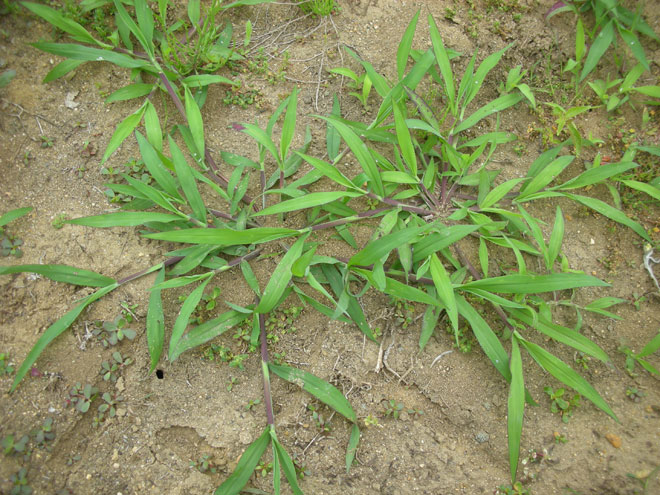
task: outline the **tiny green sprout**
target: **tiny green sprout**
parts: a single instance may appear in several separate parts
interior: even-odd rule
[[[23,435],[17,439],[18,438],[11,434],[3,437],[1,444],[3,451],[5,455],[16,455],[20,454],[23,455],[29,452],[27,448],[29,439],[28,435]]]
[[[67,400],[67,404],[71,404],[75,406],[75,409],[81,413],[84,413],[88,411],[92,402],[98,395],[98,389],[90,384],[83,385],[79,382],[77,382],[69,393],[69,399]]]
[[[126,358],[122,357],[121,353],[117,351],[112,353],[112,360],[102,362],[100,374],[102,375],[104,381],[116,382],[119,374],[122,368],[129,365],[133,362],[131,358]]]
[[[303,0],[298,4],[303,12],[316,16],[325,17],[335,13],[340,9],[334,0]]]
[[[116,345],[124,339],[132,340],[137,336],[136,331],[126,327],[128,324],[133,321],[133,316],[124,309],[121,314],[117,316],[112,322],[95,321],[95,329],[91,332],[101,342],[104,347],[107,347]]]
[[[329,433],[332,429],[328,418],[324,418],[324,417],[317,409],[317,407],[311,404],[307,404],[307,409],[312,413],[312,417],[316,425],[321,431],[323,433]]]
[[[226,387],[227,391],[231,392],[233,388],[233,386],[237,384],[238,383],[238,379],[235,377],[231,377]]]
[[[561,388],[554,390],[550,387],[545,387],[544,390],[551,400],[551,412],[560,415],[563,422],[567,424],[573,414],[574,410],[575,409],[580,406],[580,395],[576,393],[571,398],[566,395],[565,389]]]
[[[116,394],[112,395],[106,391],[102,396],[104,403],[98,406],[97,415],[94,419],[93,426],[97,427],[109,419],[116,417],[117,408],[118,404],[124,400],[123,396]]]
[[[9,375],[14,372],[14,364],[10,360],[9,353],[0,353],[0,376]]]
[[[253,399],[255,400],[250,399],[245,407],[245,410],[251,410],[257,405],[261,403],[261,400],[259,399]]]
[[[568,442],[568,440],[566,436],[556,431],[554,432],[553,433],[553,437],[555,444],[563,444]]]
[[[65,221],[69,219],[68,215],[64,213],[59,213],[61,214],[56,215],[52,221],[51,223],[52,227],[58,230],[63,228]]]
[[[211,455],[205,454],[200,457],[200,458],[196,460],[190,461],[190,467],[197,470],[201,473],[211,473],[216,474],[217,468],[211,459]]]
[[[28,485],[27,474],[27,468],[23,467],[17,472],[11,475],[10,480],[13,485],[9,495],[29,495],[33,493],[32,488]]]
[[[512,485],[503,485],[499,486],[495,492],[495,495],[530,495],[530,491],[526,488],[520,482],[516,482]]]
[[[53,146],[54,144],[54,139],[44,135],[40,135],[41,143],[41,148],[49,148]]]
[[[356,97],[362,105],[365,112],[369,110],[368,100],[372,87],[372,81],[366,73],[362,74],[359,76],[351,69],[343,67],[330,69],[330,73],[349,78],[348,87],[356,91],[348,93],[352,96]]]
[[[247,354],[240,354],[238,355],[234,355],[229,363],[229,367],[237,368],[241,370],[244,370],[244,366],[243,362],[250,356]]]
[[[390,401],[384,400],[382,403],[385,410],[385,416],[391,416],[395,419],[399,419],[401,413],[405,407],[403,403],[398,403],[393,399],[388,400]]]
[[[633,386],[626,388],[626,395],[628,398],[630,400],[637,403],[641,401],[642,398],[646,395],[644,392]]]
[[[273,465],[271,461],[270,463],[260,462],[255,469],[255,473],[259,474],[263,477],[267,476],[273,469]]]

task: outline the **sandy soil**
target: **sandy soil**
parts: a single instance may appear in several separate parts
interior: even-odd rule
[[[35,446],[28,458],[4,455],[0,464],[0,493],[11,493],[10,476],[24,465],[34,494],[209,494],[228,476],[246,446],[259,435],[265,424],[262,404],[246,407],[262,395],[259,355],[250,354],[241,369],[205,357],[203,348],[182,355],[175,363],[161,362],[159,376],[148,374],[149,360],[144,329],[151,276],[119,289],[92,306],[41,355],[33,376],[28,376],[14,394],[7,394],[13,376],[0,376],[0,437],[27,434],[53,417],[55,437],[46,450]],[[270,351],[332,383],[345,393],[360,418],[375,417],[379,424],[363,428],[356,466],[346,475],[343,462],[350,426],[336,415],[327,421],[329,432],[318,427],[309,407],[316,407],[326,421],[332,413],[297,388],[274,379],[274,397],[279,437],[306,473],[301,485],[306,494],[491,494],[509,478],[506,426],[507,388],[476,344],[468,354],[455,349],[431,366],[435,357],[452,348],[453,339],[441,324],[423,353],[418,350],[420,308],[410,308],[414,324],[404,329],[398,319],[406,312],[369,293],[363,302],[372,326],[392,330],[382,338],[390,349],[388,365],[405,378],[401,380],[386,370],[374,373],[379,349],[352,326],[328,320],[306,307]],[[135,108],[135,101],[105,105],[103,96],[129,82],[127,71],[101,63],[85,64],[70,77],[45,85],[40,82],[57,61],[28,43],[53,37],[51,28],[24,14],[0,17],[0,59],[18,74],[9,86],[0,90],[0,213],[25,205],[35,210],[9,227],[25,243],[23,259],[3,258],[2,264],[35,263],[70,264],[120,278],[159,262],[167,247],[140,237],[136,228],[96,229],[68,225],[56,230],[51,224],[60,213],[72,218],[109,211],[99,159],[117,123]],[[551,412],[544,386],[559,387],[555,380],[525,359],[526,384],[540,405],[526,410],[522,443],[524,484],[533,494],[642,494],[642,479],[660,464],[660,389],[657,379],[642,371],[631,378],[617,349],[622,343],[638,351],[660,330],[660,298],[642,264],[643,246],[633,233],[567,202],[561,204],[567,218],[565,252],[573,268],[597,275],[613,285],[607,289],[578,291],[574,300],[580,304],[607,295],[640,301],[615,307],[621,321],[586,314],[582,330],[612,357],[611,367],[591,360],[582,371],[622,419],[618,424],[584,400],[567,424]],[[256,155],[256,147],[246,136],[231,129],[231,122],[262,121],[297,84],[300,89],[299,129],[311,125],[314,153],[323,155],[325,129],[312,114],[330,112],[333,93],[339,93],[346,118],[362,119],[362,106],[325,70],[336,66],[358,67],[339,47],[347,44],[389,78],[395,76],[395,51],[408,22],[417,10],[435,16],[447,46],[464,54],[456,65],[463,69],[476,49],[480,58],[515,41],[485,86],[484,97],[493,97],[509,66],[536,67],[534,87],[547,88],[548,72],[559,76],[559,64],[573,54],[573,26],[570,14],[543,21],[552,1],[521,0],[512,12],[488,7],[517,3],[475,1],[473,11],[466,3],[446,1],[340,0],[341,12],[330,20],[307,18],[289,24],[278,38],[263,36],[271,72],[286,69],[286,79],[270,85],[267,74],[241,74],[246,87],[258,90],[257,104],[243,108],[222,104],[225,88],[212,87],[203,113],[211,150]],[[18,366],[42,332],[90,291],[26,274],[0,277],[0,348]],[[549,122],[522,105],[503,113],[502,128],[518,135],[520,141],[501,147],[496,160],[506,176],[522,176],[544,146],[540,130]],[[617,132],[641,131],[641,114],[626,108],[617,121],[598,109],[579,121],[581,128],[603,140],[614,161],[619,155]],[[123,395],[116,417],[95,427],[93,420],[100,398],[85,415],[66,405],[75,382]],[[300,16],[300,10],[287,4],[236,9],[231,15],[237,30],[250,18],[257,37]],[[85,334],[98,321],[113,321],[121,311],[120,303],[134,304],[136,338],[110,349]],[[237,304],[250,304],[251,293],[237,274],[216,280],[223,297]],[[116,383],[104,382],[98,371],[115,349],[135,361],[122,370]],[[658,205],[628,211],[650,228],[660,226]],[[108,163],[115,168],[138,156],[137,146],[129,139]],[[644,42],[655,80],[659,74],[660,46]],[[647,1],[647,22],[660,33],[659,2]],[[270,476],[254,475],[251,493],[271,493]],[[533,214],[552,222],[555,205],[548,201],[535,204]],[[425,22],[420,21],[413,46],[420,49],[431,46]],[[169,291],[165,301],[166,316],[171,323],[178,310],[177,291]],[[231,331],[216,342],[238,353],[246,351]],[[262,280],[276,266],[276,257],[252,263]],[[561,346],[545,341],[547,349],[574,365],[576,356]],[[386,415],[384,404],[391,400],[406,406],[398,420]],[[645,493],[660,493],[660,477],[655,470]],[[575,326],[575,313],[568,310],[557,314],[563,325]],[[625,392],[632,386],[646,394],[636,403]],[[334,254],[348,248],[333,240],[324,248]],[[208,456],[212,469],[198,469],[202,456]],[[357,237],[370,235],[367,225],[353,232]],[[281,57],[285,47],[291,55],[287,67]],[[590,160],[595,151],[587,149],[579,160]],[[176,122],[173,109],[158,105]],[[607,199],[606,190],[593,192]],[[44,147],[43,135],[53,143]]]

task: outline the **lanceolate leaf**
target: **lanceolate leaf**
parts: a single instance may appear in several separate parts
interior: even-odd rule
[[[360,437],[360,432],[358,427],[356,423],[354,423],[351,430],[351,435],[350,437],[346,455],[346,469],[347,473],[348,473],[353,463],[356,453]]]
[[[463,289],[475,288],[482,289],[493,292],[516,294],[527,294],[547,292],[570,289],[589,286],[610,286],[596,277],[582,274],[570,273],[556,273],[547,275],[508,275],[473,281],[458,287]]]
[[[215,495],[238,495],[251,478],[258,463],[268,446],[271,437],[270,432],[271,426],[268,426],[259,438],[254,441],[243,453],[232,475],[215,490]]]
[[[121,226],[132,226],[143,225],[152,222],[159,222],[166,223],[183,219],[179,216],[166,213],[152,212],[130,212],[121,211],[113,213],[67,220],[64,223],[101,228],[105,228]]]
[[[18,208],[10,211],[0,216],[0,227],[4,226],[13,221],[27,214],[33,210],[33,207],[25,207],[21,208]]]
[[[172,138],[168,136],[170,150],[176,173],[187,200],[193,211],[195,218],[201,222],[206,224],[206,208],[197,187],[193,172],[186,160],[183,154]]]
[[[458,340],[458,311],[453,286],[449,277],[443,265],[435,253],[431,255],[430,270],[438,297],[446,307],[446,310],[455,333]]]
[[[198,105],[192,95],[189,88],[185,87],[185,109],[186,117],[197,151],[198,155],[192,157],[198,160],[204,156],[205,150],[204,128],[201,113]]]
[[[274,373],[284,379],[302,388],[311,394],[319,400],[329,406],[355,424],[358,420],[355,413],[349,402],[339,390],[326,381],[319,378],[314,375],[303,370],[287,366],[282,366],[269,363],[268,368]]]
[[[419,235],[425,232],[431,228],[434,224],[430,224],[419,227],[410,227],[387,235],[371,243],[353,256],[350,260],[349,266],[356,266],[354,265],[367,266],[387,255],[395,248],[412,240]]]
[[[41,336],[31,350],[17,371],[10,392],[15,390],[22,379],[30,369],[43,351],[52,341],[69,327],[83,311],[88,305],[107,294],[120,285],[115,282],[99,290],[83,299],[78,306],[68,312],[61,318],[50,326]]]
[[[544,349],[537,345],[521,338],[520,342],[525,348],[536,362],[545,370],[566,385],[574,389],[580,394],[587,398],[599,408],[618,422],[618,419],[612,410],[593,387],[580,375],[562,361]]]
[[[174,360],[178,354],[176,352],[179,341],[189,323],[190,317],[201,299],[204,289],[211,279],[212,278],[208,278],[190,293],[183,303],[172,330],[169,347],[169,354],[168,358],[170,362]]]
[[[511,478],[513,484],[515,482],[519,457],[521,434],[522,432],[525,395],[522,362],[517,339],[514,335],[512,339],[512,350],[510,362],[510,370],[512,378],[509,390],[508,407],[508,440]]]
[[[612,19],[602,28],[590,48],[585,61],[580,77],[581,82],[596,66],[603,55],[614,40],[614,19]]]
[[[124,87],[123,87],[115,91],[106,98],[105,103],[111,103],[111,102],[128,100],[148,95],[154,88],[154,84],[139,83],[135,83]]]
[[[336,191],[332,192],[322,192],[308,193],[301,197],[283,201],[268,207],[253,216],[261,216],[295,211],[303,209],[310,208],[326,204],[347,197],[357,197],[362,195],[361,193],[344,191]]]
[[[236,231],[231,229],[209,228],[203,228],[183,229],[175,231],[157,233],[144,235],[144,237],[168,241],[195,244],[211,244],[225,246],[257,244],[263,243],[282,238],[294,236],[301,232],[292,229],[280,228],[262,227],[240,231]]]
[[[29,2],[21,2],[22,5],[54,26],[69,34],[74,40],[87,43],[94,44],[101,46],[108,46],[96,40],[86,29],[76,22],[66,17],[56,10],[45,5]]]
[[[162,352],[164,340],[164,317],[160,290],[152,290],[150,295],[146,323],[146,330],[148,346],[150,358],[150,368],[149,373],[153,372],[159,362]],[[154,283],[156,285],[163,282],[165,278],[165,270],[163,266],[158,273]]]
[[[274,430],[271,428],[272,445],[275,452],[273,455],[277,457],[294,494],[295,495],[303,495],[302,491],[299,487],[297,481],[297,474],[293,463],[290,457],[284,448],[279,442],[274,435]]]
[[[397,50],[397,73],[400,81],[403,77],[409,56],[416,27],[420,11],[418,10],[408,25]]]
[[[85,61],[106,61],[124,68],[135,68],[155,72],[148,62],[143,60],[135,59],[127,55],[103,49],[90,47],[74,44],[40,42],[36,42],[31,45],[40,50],[70,59]]]
[[[105,152],[101,161],[102,165],[110,156],[134,130],[141,121],[146,109],[146,102],[134,113],[125,118],[116,128],[108,144]]]
[[[280,158],[282,165],[286,158],[289,148],[294,136],[296,122],[297,100],[297,96],[298,92],[296,87],[288,98],[287,108],[281,134],[280,147]]]
[[[56,264],[57,265],[27,264],[28,265],[4,266],[0,266],[0,275],[25,272],[32,273],[36,273],[55,281],[84,286],[95,287],[105,287],[115,283],[114,279],[96,273],[92,271],[77,268],[72,266]]]
[[[42,82],[47,83],[62,77],[72,71],[85,62],[84,60],[65,59],[54,67],[44,78]]]
[[[509,93],[501,96],[477,110],[464,120],[459,123],[453,130],[453,134],[457,134],[472,127],[485,117],[501,111],[514,105],[521,101],[525,97],[521,94],[517,93]]]

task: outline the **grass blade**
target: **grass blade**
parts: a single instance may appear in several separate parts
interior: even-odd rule
[[[212,278],[213,272],[210,272],[208,278],[188,295],[182,305],[172,330],[169,345],[169,352],[168,359],[171,363],[175,358],[175,352],[180,339],[189,323],[190,317],[200,301],[206,286]]]
[[[88,306],[93,302],[104,296],[119,286],[119,284],[115,282],[100,289],[82,300],[78,306],[68,312],[61,318],[51,325],[40,337],[36,343],[32,348],[16,372],[10,391],[14,392],[25,375],[29,371],[43,351],[53,340],[73,324],[76,319],[83,311]]]
[[[430,270],[439,300],[445,305],[447,314],[454,330],[458,345],[458,312],[454,290],[452,283],[443,265],[435,253],[431,255]]]
[[[565,224],[561,209],[559,206],[557,206],[555,220],[552,233],[548,245],[546,263],[546,269],[550,271],[558,257],[561,250],[561,246],[563,241]]]
[[[486,290],[491,292],[495,292],[513,294],[527,294],[549,292],[590,286],[595,287],[606,287],[610,285],[595,277],[588,275],[576,273],[555,273],[546,275],[507,275],[485,279],[477,280],[458,286],[460,289],[469,289],[473,288]]]
[[[494,205],[515,187],[519,183],[525,179],[519,178],[517,179],[512,179],[501,184],[500,184],[490,191],[488,193],[483,199],[478,206],[482,209],[487,208]]]
[[[0,216],[0,228],[15,220],[29,213],[33,210],[33,207],[25,207],[21,208],[18,208],[10,211]]]
[[[575,157],[570,155],[565,155],[554,160],[546,166],[533,177],[532,180],[525,184],[521,189],[519,198],[521,199],[540,190],[552,182],[567,166],[571,164]]]
[[[155,108],[151,101],[146,101],[147,105],[144,116],[144,125],[148,141],[158,150],[162,153],[162,130],[158,116]]]
[[[322,174],[338,184],[350,189],[357,189],[353,183],[334,166],[320,159],[301,153],[295,152]]]
[[[459,123],[452,131],[453,134],[457,134],[472,127],[485,117],[501,111],[514,105],[521,101],[525,97],[519,93],[509,93],[501,96],[477,110],[464,120]]]
[[[287,107],[282,129],[280,143],[280,163],[283,164],[286,158],[295,133],[297,105],[297,99],[298,91],[295,87],[293,91],[290,95],[289,94]]]
[[[660,333],[658,333],[652,340],[648,342],[645,346],[637,355],[637,357],[642,358],[646,357],[652,354],[657,351],[660,347]]]
[[[294,198],[290,200],[286,200],[266,208],[253,215],[254,216],[260,216],[291,212],[303,209],[311,208],[333,202],[334,201],[349,197],[357,197],[362,195],[361,193],[344,191],[334,191],[332,192],[321,192],[309,193],[299,198]]]
[[[294,263],[300,258],[305,241],[309,234],[307,233],[297,239],[278,264],[271,276],[267,285],[263,292],[261,299],[254,311],[258,313],[267,313],[273,310],[284,293],[293,275],[291,269]]]
[[[154,84],[140,83],[135,83],[123,87],[115,91],[106,98],[105,104],[118,101],[124,101],[148,95],[154,88]]]
[[[512,351],[509,365],[512,379],[510,384],[508,402],[508,441],[511,479],[512,485],[515,481],[519,459],[521,434],[522,433],[525,398],[524,381],[521,356],[517,339],[515,336],[512,340]]]
[[[566,190],[580,188],[601,182],[609,178],[623,173],[638,166],[638,164],[633,162],[622,162],[618,163],[614,163],[591,168],[582,173],[578,176],[558,186],[551,188],[551,190]]]
[[[650,242],[652,242],[648,234],[641,225],[628,217],[621,211],[598,199],[589,197],[571,194],[565,194],[565,196],[578,202],[594,210],[612,220],[622,224],[628,227],[644,239]]]
[[[118,212],[67,220],[64,223],[100,228],[118,227],[119,226],[124,227],[142,225],[152,222],[161,222],[165,223],[182,220],[180,216],[173,215],[165,213],[153,212],[122,212]]]
[[[580,76],[580,82],[585,79],[586,76],[593,71],[603,55],[607,50],[614,40],[614,19],[612,19],[602,28],[589,50]]]
[[[61,62],[54,67],[44,78],[42,82],[47,83],[57,79],[64,76],[70,72],[74,70],[86,61],[82,60],[78,60],[66,59]]]
[[[357,417],[350,403],[338,389],[326,381],[319,378],[312,374],[300,369],[269,363],[267,368],[281,378],[302,388],[322,402],[332,408],[353,423],[357,423]]]
[[[238,495],[251,478],[258,463],[268,446],[270,439],[270,426],[268,426],[262,434],[243,452],[233,473],[214,492],[215,495]]]
[[[197,187],[197,184],[192,171],[183,154],[171,136],[168,136],[169,145],[175,170],[185,196],[189,204],[193,211],[194,217],[202,223],[206,223],[207,212],[202,198]]]
[[[161,294],[161,290],[151,290],[146,321],[146,330],[149,354],[150,356],[150,366],[149,373],[152,373],[156,367],[162,354],[164,339],[164,318]],[[153,285],[157,285],[163,282],[165,278],[165,270],[163,266],[158,273]]]
[[[400,150],[404,160],[413,176],[417,177],[417,162],[412,137],[405,121],[405,109],[401,103],[393,103],[393,109],[394,113],[396,134]]]
[[[103,49],[73,44],[41,42],[31,43],[36,48],[43,51],[69,59],[84,61],[106,61],[123,68],[133,68],[145,70],[151,72],[156,72],[146,61],[135,59],[127,55]]]
[[[108,46],[96,40],[82,25],[66,17],[56,10],[44,5],[28,2],[21,2],[22,5],[54,26],[69,34],[74,39],[77,41],[93,44],[100,46]]]
[[[280,462],[282,469],[294,495],[303,495],[302,491],[299,487],[297,481],[297,476],[295,468],[291,458],[284,448],[274,436],[272,436],[272,444],[274,451],[274,456],[276,455]],[[274,430],[270,429],[272,433]]]
[[[189,88],[184,86],[185,90],[185,108],[186,118],[197,150],[197,154],[193,153],[193,157],[197,162],[205,153],[205,143],[203,122],[200,109]]]
[[[386,235],[375,241],[370,243],[350,259],[349,266],[367,266],[388,255],[394,249],[401,245],[409,242],[419,235],[425,232],[434,226],[434,224],[430,224],[417,227],[411,227]]]
[[[446,92],[451,113],[455,116],[457,112],[455,97],[455,89],[451,67],[448,55],[433,17],[429,14],[428,19],[431,39],[437,63],[445,84],[445,92]]]
[[[513,46],[513,42],[501,50],[490,54],[479,66],[476,72],[469,90],[467,92],[465,102],[463,105],[464,109],[472,100],[476,96],[489,72],[497,65],[506,51]]]
[[[94,272],[66,265],[57,264],[53,265],[33,264],[25,264],[27,265],[4,266],[0,266],[0,275],[16,273],[36,273],[54,281],[89,287],[104,287],[116,283],[114,279]]]
[[[142,46],[151,59],[154,60],[154,48],[153,44],[142,31],[128,13],[120,0],[113,0],[116,11],[116,15],[120,18],[122,23],[128,28]]]
[[[163,163],[151,142],[144,137],[138,130],[135,134],[139,147],[142,158],[150,174],[161,188],[168,194],[176,199],[181,200],[176,181],[169,171]]]
[[[247,230],[239,231],[218,228],[212,229],[201,228],[183,229],[175,231],[157,233],[144,235],[144,237],[161,240],[193,244],[212,244],[222,246],[228,246],[258,244],[296,235],[301,233],[297,230],[282,228],[261,227]]]
[[[360,437],[360,433],[358,425],[354,423],[351,430],[351,434],[348,445],[346,455],[346,472],[349,472],[355,458]]]
[[[400,81],[403,77],[409,56],[417,24],[420,11],[418,9],[405,31],[397,51],[397,58],[396,56],[398,78]]]
[[[541,347],[533,343],[520,338],[520,342],[536,362],[546,371],[551,374],[561,382],[575,390],[588,399],[601,410],[618,422],[619,420],[611,409],[594,388],[580,375],[562,361]]]
[[[653,198],[660,201],[660,188],[654,186],[650,184],[632,180],[622,180],[621,182],[632,189],[638,190],[647,194]]]
[[[108,144],[105,152],[101,161],[102,165],[110,156],[135,129],[142,119],[143,116],[146,109],[146,101],[137,111],[127,117],[119,124],[117,126]]]
[[[330,160],[334,162],[339,152],[339,148],[341,140],[340,136],[335,128],[327,121],[326,138],[326,149]],[[341,112],[339,100],[336,94],[333,97],[333,104],[331,114],[333,117],[341,118]]]

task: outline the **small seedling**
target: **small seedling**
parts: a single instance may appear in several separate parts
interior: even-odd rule
[[[122,357],[121,352],[115,351],[112,355],[112,360],[108,361],[102,361],[102,367],[100,373],[103,376],[103,380],[106,381],[116,382],[119,374],[122,368],[129,365],[133,362],[131,358],[126,358]]]
[[[323,433],[329,433],[331,430],[331,426],[328,419],[323,417],[323,415],[318,411],[316,406],[309,404],[308,403],[307,408],[312,413],[312,417],[316,425],[321,431]]]
[[[331,73],[346,77],[351,79],[347,86],[355,91],[349,93],[350,95],[355,97],[359,100],[363,107],[364,111],[369,111],[369,105],[367,103],[372,86],[372,81],[366,73],[362,74],[359,77],[352,69],[342,67],[329,70]]]
[[[267,463],[263,462],[260,462],[255,469],[255,473],[259,474],[263,477],[264,477],[270,473],[273,469],[273,463],[271,462]]]
[[[98,426],[108,420],[116,416],[116,408],[118,404],[124,400],[122,396],[116,394],[112,395],[106,391],[102,396],[104,403],[98,406],[98,413],[94,420],[93,426]]]
[[[550,387],[545,387],[544,390],[551,400],[551,412],[560,414],[563,422],[567,424],[573,414],[574,410],[580,405],[580,395],[576,393],[576,394],[569,398],[564,388],[559,388],[554,390]]]
[[[66,464],[67,466],[71,466],[82,459],[82,456],[79,454],[75,454],[67,459]]]
[[[553,437],[555,444],[564,444],[568,442],[568,440],[566,436],[556,431],[554,432],[553,433]]]
[[[623,345],[618,348],[619,352],[623,353],[626,357],[625,363],[626,369],[631,376],[636,376],[635,371],[635,365],[638,364],[650,373],[660,376],[660,372],[644,358],[656,352],[660,347],[660,332],[638,353],[635,353],[630,347]]]
[[[14,364],[10,360],[9,353],[0,353],[0,376],[9,375],[14,372]]]
[[[253,399],[255,400],[250,399],[245,407],[245,410],[251,410],[257,405],[261,403],[261,400],[259,399]]]
[[[646,394],[642,391],[636,388],[631,386],[626,389],[626,396],[632,401],[637,403],[641,401],[641,400]]]
[[[12,434],[5,436],[2,440],[1,445],[3,449],[4,455],[24,455],[29,457],[29,451],[27,448],[29,439],[28,435],[23,435],[18,439],[13,435]]]
[[[494,495],[529,495],[530,491],[526,488],[519,482],[517,482],[512,485],[502,485],[497,488]]]
[[[10,480],[13,486],[10,492],[9,491],[10,495],[29,495],[33,493],[32,488],[28,485],[27,474],[27,468],[23,467],[18,472],[11,475]]]
[[[79,382],[77,382],[69,393],[68,404],[72,404],[75,405],[75,409],[81,413],[84,413],[88,411],[92,402],[98,395],[98,389],[90,384],[83,385]]]
[[[371,414],[370,414],[365,418],[364,419],[364,424],[367,428],[371,426],[377,426],[381,427],[381,426],[377,418]]]
[[[54,139],[44,135],[42,135],[41,137],[40,135],[41,144],[41,148],[49,148],[53,146],[54,144]]]
[[[51,223],[52,227],[58,230],[62,228],[67,220],[69,218],[67,214],[63,213],[62,213],[55,216]]]
[[[0,228],[0,256],[4,257],[13,256],[17,258],[21,258],[23,254],[22,250],[20,248],[23,244],[22,240],[11,234],[1,227]]]
[[[315,16],[325,17],[326,16],[337,13],[339,9],[335,1],[336,0],[304,0],[298,4],[302,11],[306,13],[309,13]]]
[[[228,389],[226,390],[230,392],[233,390],[234,384],[235,386],[238,382],[238,379],[235,377],[231,377],[226,387]]]
[[[55,439],[55,433],[53,430],[53,418],[49,417],[46,418],[41,426],[31,431],[30,434],[33,437],[34,441],[39,448],[44,449],[50,450],[50,445],[48,444]]]
[[[136,331],[129,328],[126,326],[133,321],[133,316],[124,309],[121,314],[116,317],[113,321],[108,322],[96,321],[95,324],[96,328],[92,332],[101,342],[105,348],[107,347],[116,345],[124,339],[133,340],[136,336]]]
[[[382,403],[385,410],[385,415],[386,417],[391,415],[394,419],[399,419],[399,417],[404,408],[405,407],[403,403],[398,403],[393,399],[388,400],[390,401],[384,400]]]
[[[201,473],[211,473],[216,474],[217,469],[213,462],[210,460],[211,456],[207,454],[202,456],[196,460],[190,461],[190,467],[197,470]]]

